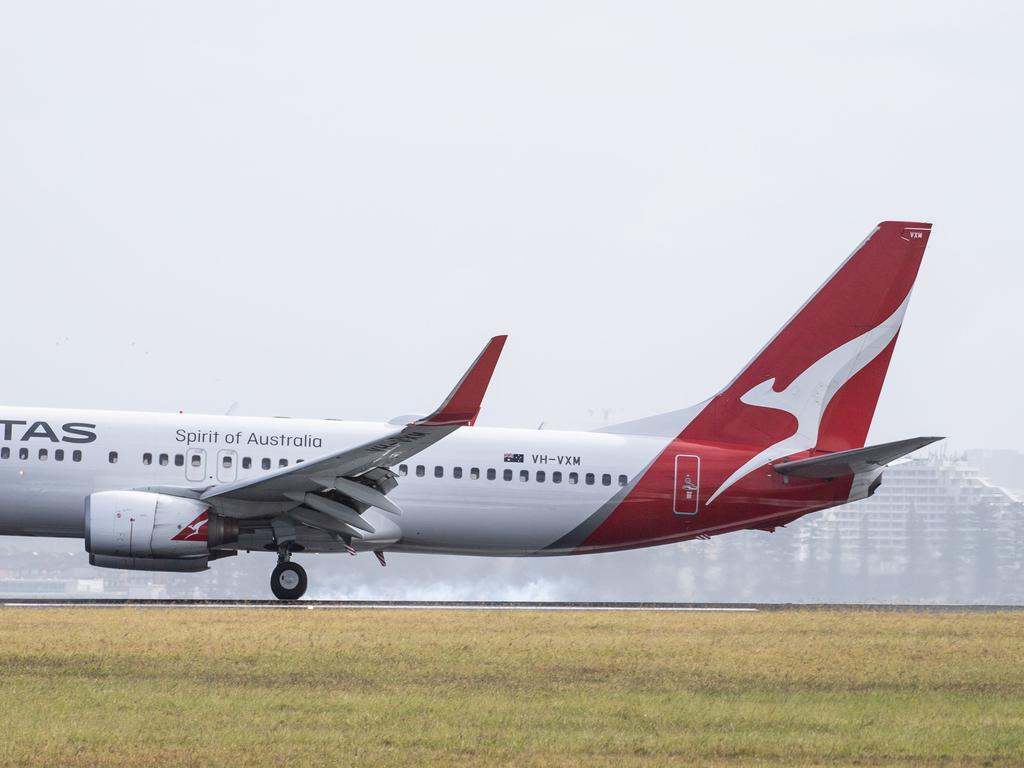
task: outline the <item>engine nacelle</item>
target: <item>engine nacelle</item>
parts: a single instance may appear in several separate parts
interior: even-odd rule
[[[91,494],[86,500],[85,521],[85,547],[93,564],[103,567],[177,571],[204,570],[212,549],[237,540],[238,532],[237,522],[215,514],[208,505],[194,499],[140,491],[111,491]]]

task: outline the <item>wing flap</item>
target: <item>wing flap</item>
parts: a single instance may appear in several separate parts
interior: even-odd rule
[[[367,485],[342,477],[335,477],[324,484],[327,489],[333,488],[358,502],[381,509],[397,516],[402,514],[402,510],[383,493]]]
[[[330,517],[353,528],[361,530],[371,534],[375,532],[374,527],[368,523],[355,511],[339,503],[312,493],[286,493],[287,497]]]
[[[303,507],[298,507],[288,512],[288,516],[302,525],[340,535],[347,536],[357,539],[361,539],[367,534],[346,524],[327,514]]]

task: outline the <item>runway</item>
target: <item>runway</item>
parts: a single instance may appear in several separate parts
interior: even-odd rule
[[[176,608],[308,610],[382,609],[597,611],[740,612],[836,611],[894,613],[969,613],[1024,612],[1024,605],[943,605],[786,603],[684,603],[662,602],[544,602],[490,601],[310,600],[288,602],[273,600],[118,599],[62,599],[0,598],[0,606],[11,608],[134,608],[167,609]]]

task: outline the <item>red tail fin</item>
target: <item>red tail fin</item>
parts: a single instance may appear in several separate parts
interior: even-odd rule
[[[622,502],[590,520],[564,541],[581,548],[605,548],[677,540],[707,529],[718,532],[757,520],[791,520],[807,512],[847,501],[852,487],[805,479],[791,488],[792,495],[778,493],[777,472],[752,476],[753,471],[786,457],[806,458],[812,448],[835,452],[863,447],[930,233],[930,224],[886,221],[879,225],[818,291],[720,394],[695,407],[604,429],[621,433],[665,436],[666,446]],[[679,488],[679,459],[692,460],[696,474],[697,500],[685,520],[666,514],[669,498],[662,489]],[[698,514],[740,481],[747,483],[705,517]],[[792,465],[807,470],[806,461]]]
[[[794,425],[806,448],[841,450],[863,446],[930,233],[931,224],[904,222],[882,222],[833,275],[731,383],[708,406],[684,431],[688,439],[743,443],[767,441],[771,443],[793,433]]]

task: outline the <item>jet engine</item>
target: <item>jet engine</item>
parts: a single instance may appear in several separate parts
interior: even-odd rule
[[[191,572],[205,570],[209,560],[229,553],[213,552],[217,547],[237,541],[238,525],[236,521],[218,515],[207,505],[198,500],[157,493],[137,491],[110,491],[94,493],[87,498],[85,513],[85,547],[90,556],[90,564],[101,567],[141,570]]]

